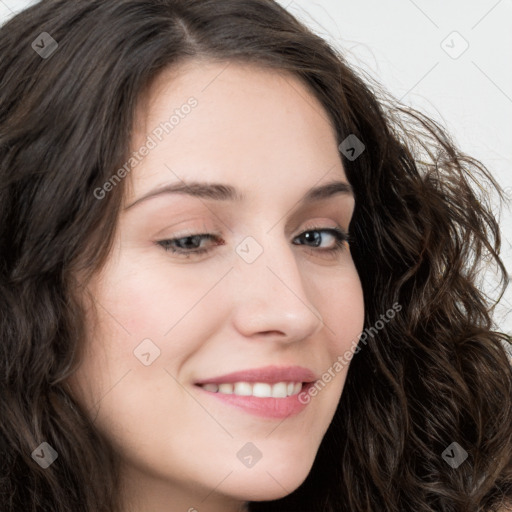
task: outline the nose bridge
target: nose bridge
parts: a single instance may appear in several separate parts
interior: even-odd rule
[[[235,267],[235,278],[239,279],[236,288],[236,302],[234,317],[238,328],[247,334],[256,332],[279,331],[290,339],[299,338],[312,335],[323,323],[320,313],[315,307],[298,265],[293,247],[276,229],[269,232],[260,229],[256,235],[248,236],[236,247],[238,256]]]

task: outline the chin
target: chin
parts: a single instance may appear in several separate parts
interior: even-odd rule
[[[256,471],[256,467],[246,471],[234,473],[229,477],[229,488],[225,491],[238,499],[246,501],[267,501],[280,499],[290,494],[294,491],[304,482],[310,471],[311,465],[307,466],[303,464],[285,465],[281,468],[275,467],[269,470],[266,466]]]

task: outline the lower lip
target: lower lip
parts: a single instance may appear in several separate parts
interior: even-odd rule
[[[243,396],[232,394],[225,394],[217,392],[212,392],[204,390],[201,386],[198,386],[202,392],[217,398],[227,404],[241,409],[251,414],[262,417],[281,419],[296,415],[306,408],[308,403],[303,404],[299,400],[299,395],[307,391],[315,383],[305,383],[298,394],[281,398],[263,398],[252,396]]]

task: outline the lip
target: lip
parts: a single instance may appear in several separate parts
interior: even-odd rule
[[[219,376],[198,381],[194,384],[200,385],[207,384],[216,384],[242,382],[260,382],[272,384],[284,381],[291,382],[297,382],[310,383],[319,379],[314,372],[307,368],[299,366],[278,366],[273,365],[269,366],[239,371]]]
[[[260,368],[240,371],[198,381],[195,384],[202,394],[218,400],[224,404],[240,409],[247,413],[260,417],[272,419],[282,419],[296,415],[306,408],[310,401],[304,403],[299,400],[299,396],[310,388],[318,379],[312,370],[298,366],[269,366]],[[283,382],[302,382],[303,386],[298,394],[281,398],[246,396],[207,391],[200,386],[204,384],[216,384],[242,382],[261,382],[272,384]]]
[[[200,392],[220,401],[225,404],[235,407],[255,416],[272,419],[284,419],[298,414],[305,409],[310,402],[308,401],[304,403],[299,400],[300,394],[309,391],[307,390],[315,384],[313,383],[303,384],[301,391],[296,395],[289,396],[285,398],[263,398],[252,396],[242,396],[231,394],[218,393],[207,391],[198,386]]]

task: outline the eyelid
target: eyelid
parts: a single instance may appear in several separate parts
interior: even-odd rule
[[[173,240],[190,237],[201,236],[209,236],[219,238],[223,237],[221,233],[213,229],[209,229],[203,224],[201,230],[195,230],[191,228],[186,228],[173,234],[166,239],[169,240]],[[308,231],[312,231],[316,230],[320,231],[324,230],[333,229],[346,236],[350,236],[349,230],[343,229],[336,221],[332,227],[322,222],[323,223],[312,221],[301,228],[293,237],[294,239]]]

